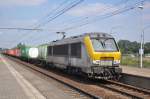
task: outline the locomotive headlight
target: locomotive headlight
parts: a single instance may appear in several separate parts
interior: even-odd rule
[[[93,64],[100,64],[100,60],[93,60]]]
[[[113,63],[115,65],[119,65],[120,64],[120,60],[114,60]]]

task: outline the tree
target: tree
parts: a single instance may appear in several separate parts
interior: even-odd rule
[[[17,48],[21,48],[27,46],[25,44],[19,43],[17,46]]]
[[[150,53],[150,42],[146,42],[148,43],[145,43],[144,48],[144,53],[146,54]]]
[[[140,46],[140,44],[138,42],[134,41],[135,42],[131,42],[128,40],[119,40],[118,44],[122,53],[125,54],[134,54],[138,53]]]

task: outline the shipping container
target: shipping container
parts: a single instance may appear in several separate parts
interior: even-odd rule
[[[21,57],[24,58],[28,59],[33,58],[37,58],[38,56],[38,48],[34,47],[22,47],[20,48],[21,52]]]
[[[39,56],[38,54],[38,59],[41,60],[46,60],[47,58],[47,49],[48,45],[47,44],[43,44],[43,45],[38,46]]]

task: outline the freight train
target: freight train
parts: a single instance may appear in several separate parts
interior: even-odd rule
[[[6,54],[17,57],[23,59],[33,60],[33,59],[41,63],[47,64],[51,64],[48,66],[54,66],[58,68],[66,71],[72,74],[76,74],[83,75],[89,78],[100,79],[115,79],[119,77],[122,70],[119,66],[121,57],[121,54],[117,44],[114,38],[110,35],[106,33],[85,33],[85,34],[77,36],[66,38],[59,40],[53,41],[47,44],[40,45],[36,47],[28,47],[12,49],[3,52]]]

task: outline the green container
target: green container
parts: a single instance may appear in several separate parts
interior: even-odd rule
[[[20,48],[21,52],[21,57],[24,58],[30,58],[29,55],[29,51],[30,47],[27,47],[25,46]]]
[[[47,50],[48,44],[45,44],[38,46],[39,56],[38,54],[38,59],[42,60],[46,60],[47,58]]]

